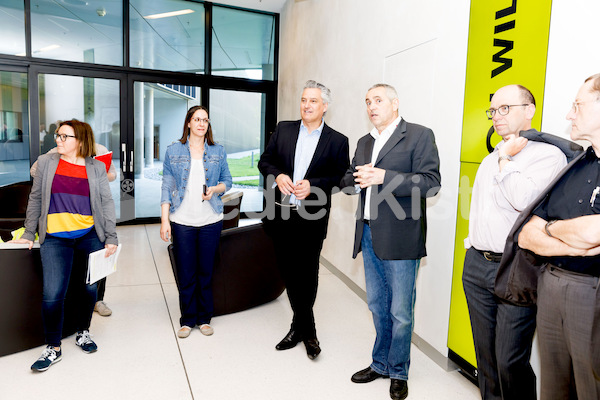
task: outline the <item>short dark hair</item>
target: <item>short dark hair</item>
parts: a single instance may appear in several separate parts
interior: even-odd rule
[[[179,140],[182,144],[186,144],[190,131],[188,125],[192,118],[195,112],[199,110],[203,110],[209,115],[208,109],[205,107],[200,105],[196,105],[191,107],[187,112],[185,120],[183,127],[183,133],[181,139]],[[206,135],[205,135],[208,145],[214,145],[215,143],[213,137],[212,130],[211,126],[209,121],[209,123]]]

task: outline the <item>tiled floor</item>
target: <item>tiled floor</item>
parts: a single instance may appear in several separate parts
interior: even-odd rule
[[[389,379],[360,385],[349,382],[351,374],[369,364],[374,331],[366,304],[325,268],[321,267],[319,291],[315,309],[319,338],[323,351],[316,361],[309,360],[302,345],[288,351],[278,352],[273,347],[287,331],[292,314],[285,294],[273,302],[245,312],[214,318],[212,324],[216,333],[210,337],[202,336],[196,328],[188,339],[178,339],[175,334],[179,316],[177,292],[169,262],[165,243],[159,239],[159,225],[121,226],[117,231],[124,246],[119,263],[119,271],[109,277],[106,299],[114,314],[105,318],[94,314],[91,331],[99,347],[99,352],[85,355],[74,343],[74,336],[63,341],[63,360],[43,373],[33,373],[29,368],[41,352],[42,347],[0,358],[0,400],[99,399],[103,400],[132,399],[242,399],[255,400],[388,399]],[[446,372],[413,346],[408,399],[455,399],[466,400],[479,398],[477,388],[456,371]]]

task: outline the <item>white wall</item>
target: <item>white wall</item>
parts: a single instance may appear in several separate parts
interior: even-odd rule
[[[448,354],[446,348],[457,199],[469,11],[470,1],[450,2],[430,0],[415,2],[404,0],[373,0],[367,3],[359,0],[308,0],[300,2],[288,0],[281,14],[279,90],[279,120],[299,119],[299,96],[303,83],[310,78],[320,81],[332,89],[334,99],[325,120],[328,124],[349,137],[351,155],[355,149],[357,140],[372,128],[365,113],[364,96],[370,85],[381,81],[392,84],[398,89],[401,102],[400,112],[407,120],[427,125],[434,130],[441,158],[442,192],[429,202],[428,258],[424,259],[418,278],[415,332],[442,354]],[[542,124],[542,130],[569,138],[570,126],[565,117],[584,79],[600,70],[600,54],[597,50],[597,17],[600,13],[600,3],[587,0],[553,0]],[[364,290],[364,274],[361,255],[355,261],[351,258],[356,200],[337,193],[333,201],[331,222],[322,255]]]
[[[375,83],[384,82],[394,85],[400,94],[400,113],[405,119],[431,127],[435,133],[441,159],[442,193],[429,201],[428,257],[423,260],[418,279],[415,332],[443,355],[447,354],[447,338],[458,185],[460,142],[464,93],[469,7],[469,1],[458,2],[390,0],[374,0],[367,2],[356,0],[311,0],[300,2],[289,0],[281,13],[279,91],[279,120],[299,119],[299,97],[303,82],[312,78],[332,88],[333,101],[326,117],[326,123],[349,137],[351,156],[355,151],[357,141],[371,129],[364,103],[364,97],[368,88]],[[332,217],[322,256],[364,289],[364,274],[361,255],[355,260],[351,259],[357,198],[338,194],[333,197]]]
[[[598,49],[598,15],[600,15],[600,2],[587,0],[553,0],[552,8],[547,67],[546,78],[545,99],[542,122],[542,130],[569,138],[570,132],[570,123],[565,118],[575,99],[577,92],[587,77],[600,72],[600,53]],[[580,144],[587,146],[588,142]]]

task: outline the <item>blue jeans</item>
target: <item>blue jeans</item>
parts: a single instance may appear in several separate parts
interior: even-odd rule
[[[76,284],[70,287],[76,291],[72,295],[76,297],[75,326],[78,331],[88,330],[90,325],[97,294],[97,283],[90,285],[85,283],[87,274],[88,258],[90,253],[104,248],[104,244],[99,239],[93,227],[92,230],[82,237],[74,239],[65,239],[47,235],[40,248],[43,273],[43,291],[42,312],[46,343],[58,347],[61,343],[64,314],[64,302],[71,277],[76,280]]]
[[[171,223],[173,236],[173,246],[176,262],[176,270],[178,281],[179,297],[181,316],[179,325],[192,327],[210,323],[214,310],[212,286],[212,277],[216,252],[218,248],[222,226],[222,221],[199,227],[195,227]]]
[[[361,243],[364,263],[366,282],[368,306],[373,315],[373,319],[376,331],[376,338],[372,354],[373,361],[370,367],[378,373],[394,379],[407,380],[410,363],[410,351],[414,317],[414,307],[416,295],[415,285],[420,259],[414,260],[382,260],[374,253],[370,226],[365,224]]]
[[[536,307],[520,307],[500,301],[494,294],[494,285],[499,263],[486,260],[483,255],[471,247],[466,253],[462,280],[470,317],[475,348],[478,372],[478,381],[481,394],[483,400],[536,400],[536,378],[530,363],[531,349],[536,326]]]

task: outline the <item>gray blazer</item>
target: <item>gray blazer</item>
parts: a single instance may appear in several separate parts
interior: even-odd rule
[[[441,187],[440,162],[434,136],[432,130],[420,125],[409,123],[402,119],[393,133],[380,152],[377,160],[372,163],[374,167],[386,170],[384,183],[373,188],[371,200],[370,221],[374,252],[380,259],[395,260],[423,258],[426,254],[425,244],[426,234],[426,197],[433,197]],[[360,139],[351,165],[340,183],[341,188],[355,185],[353,174],[358,166],[370,163],[375,139],[368,133]],[[360,193],[360,200],[358,205],[353,255],[354,259],[361,250],[361,242],[364,225],[365,188]],[[389,193],[378,201],[375,192]]]
[[[60,159],[60,153],[42,154],[38,159],[38,166],[28,202],[25,224],[25,231],[22,238],[33,241],[37,230],[39,236],[39,244],[43,243],[46,235],[47,225],[47,219],[50,203],[52,182]],[[88,157],[84,160],[90,189],[90,198],[92,214],[94,221],[94,226],[99,239],[106,244],[118,244],[116,229],[116,221],[115,208],[108,182],[105,164],[100,161]]]

